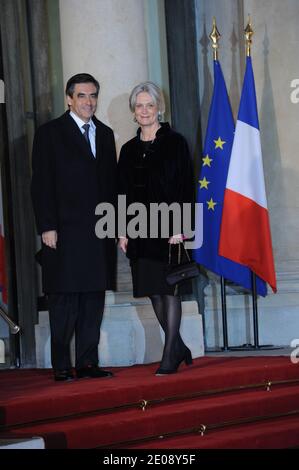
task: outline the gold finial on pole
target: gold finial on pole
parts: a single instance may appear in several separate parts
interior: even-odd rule
[[[219,45],[218,43],[219,39],[221,36],[217,28],[216,21],[215,17],[213,17],[213,24],[212,31],[209,36],[212,42],[213,54],[213,60],[218,60],[218,51]]]
[[[253,29],[252,28],[250,15],[248,15],[248,22],[246,27],[244,31],[246,47],[246,54],[249,58],[251,55],[251,48],[252,40],[251,38],[254,33]]]

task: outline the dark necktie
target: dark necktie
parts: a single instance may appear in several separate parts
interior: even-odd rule
[[[90,141],[89,136],[89,132],[90,124],[85,124],[81,127],[85,130],[84,131],[83,135],[88,145],[91,152],[92,154],[92,150]]]

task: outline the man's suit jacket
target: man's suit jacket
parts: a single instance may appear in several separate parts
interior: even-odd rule
[[[43,245],[41,259],[43,279],[43,289],[45,293],[87,292],[100,291],[114,288],[115,272],[115,239],[97,239],[95,232],[95,226],[98,218],[95,214],[95,207],[101,202],[108,202],[116,206],[116,155],[113,131],[94,117],[93,120],[96,126],[96,160],[93,156],[81,132],[73,118],[67,112],[59,118],[46,123],[37,130],[33,146],[32,162],[33,170],[31,191],[38,233],[41,234],[46,231],[56,230],[58,234],[58,241],[56,250]]]

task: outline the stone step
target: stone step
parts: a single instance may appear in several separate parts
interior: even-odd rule
[[[4,339],[0,338],[0,364],[4,364],[5,362],[5,343]]]
[[[0,339],[0,368],[5,367],[3,366],[8,367],[10,364],[10,342],[9,337],[3,337],[1,338]]]
[[[43,438],[39,437],[34,437],[30,438],[22,438],[24,439],[16,438],[6,438],[8,439],[2,438],[0,440],[0,450],[7,449],[45,449],[45,443]]]
[[[295,340],[299,343],[299,318],[298,314],[299,310],[299,292],[282,290],[277,294],[273,294],[269,288],[268,295],[264,298],[259,296],[257,301],[258,313],[258,327],[259,345],[288,346]],[[254,344],[253,323],[252,296],[246,293],[240,293],[236,287],[230,286],[227,290],[226,303],[227,309],[228,345],[233,347],[245,344]],[[213,282],[204,289],[205,297],[205,305],[204,318],[206,346],[209,348],[221,347],[223,344],[223,327],[221,303],[221,292],[219,283]]]

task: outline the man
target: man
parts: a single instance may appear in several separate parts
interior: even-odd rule
[[[51,357],[55,380],[60,381],[71,380],[73,376],[70,355],[70,340],[75,331],[76,354],[75,365],[77,378],[90,377],[95,378],[112,376],[111,372],[98,368],[98,348],[100,329],[104,306],[105,290],[113,288],[115,273],[115,239],[97,239],[95,232],[96,221],[95,208],[101,202],[116,203],[116,157],[114,137],[111,129],[95,118],[99,89],[99,84],[93,76],[84,73],[73,76],[66,85],[66,97],[69,110],[60,117],[45,124],[37,130],[34,141],[32,159],[33,170],[32,183],[32,198],[38,232],[42,239],[41,263],[42,267],[43,291],[48,294],[51,338]]]

